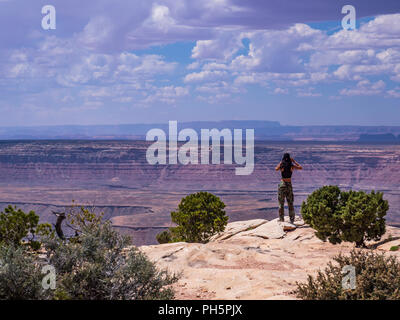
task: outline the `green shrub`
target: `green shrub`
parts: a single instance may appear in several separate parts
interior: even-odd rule
[[[362,191],[355,191],[341,192],[337,186],[325,186],[312,193],[302,205],[301,212],[304,221],[316,230],[316,236],[325,242],[328,239],[333,245],[342,241],[355,242],[357,246],[363,246],[365,240],[379,240],[385,232],[385,221],[384,217],[389,208],[388,202],[383,199],[383,194],[379,192],[377,194],[373,191],[369,194]]]
[[[228,221],[228,217],[223,209],[225,208],[225,204],[221,201],[219,197],[207,192],[197,192],[199,193],[192,194],[182,199],[178,207],[178,211],[171,212],[172,221],[178,225],[170,230],[173,240],[174,241],[197,242],[203,243],[207,242],[211,236],[224,230]]]
[[[51,291],[43,290],[42,285],[42,280],[44,276],[41,272],[40,264],[38,264],[33,254],[28,252],[24,247],[4,244],[0,246],[0,300],[16,300],[47,299],[51,295]]]
[[[163,231],[158,234],[157,233],[156,240],[161,244],[168,243],[172,242],[172,238],[173,238],[170,230],[168,229]]]
[[[130,239],[114,230],[110,222],[102,220],[102,215],[97,215],[93,210],[75,207],[70,210],[68,217],[69,224],[76,232],[75,237],[67,239],[57,238],[52,230],[43,234],[40,240],[46,252],[44,256],[40,256],[28,246],[19,245],[22,236],[27,233],[21,229],[20,219],[23,221],[23,213],[17,212],[17,223],[11,223],[3,224],[3,234],[8,235],[8,239],[18,239],[18,245],[4,243],[0,244],[0,299],[139,299],[174,299],[174,292],[171,286],[178,279],[176,275],[171,275],[166,271],[157,269],[155,265],[142,253],[136,247],[128,247]],[[46,275],[41,273],[43,264],[54,266],[56,273],[56,289],[43,290],[42,281]],[[28,231],[32,225],[34,234],[37,219],[30,212],[33,222],[29,226]]]
[[[296,283],[297,288],[294,292],[298,298],[306,300],[396,300],[400,299],[400,265],[397,259],[392,256],[387,257],[383,254],[377,254],[373,252],[367,252],[360,250],[353,250],[348,257],[341,254],[333,258],[334,263],[330,262],[324,271],[319,271],[315,278],[309,275],[307,283]],[[342,271],[345,266],[354,266],[356,278],[355,289],[344,289],[342,286],[343,275]]]
[[[49,263],[54,266],[57,271],[57,289],[55,295],[57,299],[98,299],[102,300],[109,299],[135,299],[139,300],[148,299],[173,299],[174,293],[170,285],[177,281],[177,276],[169,274],[165,271],[159,271],[153,263],[142,253],[134,247],[126,248],[130,243],[129,237],[120,234],[112,228],[111,222],[100,220],[101,215],[97,215],[85,208],[79,208],[69,217],[79,234],[70,241],[63,241],[59,239],[51,238],[44,242],[46,247]]]
[[[36,238],[51,232],[51,225],[47,224],[39,224],[39,216],[33,211],[27,213],[10,205],[0,212],[0,243],[7,245],[21,246],[23,239],[27,240],[27,243],[34,249],[40,249],[40,242]]]
[[[398,251],[399,250],[399,246],[395,245],[397,246],[392,246],[390,249],[390,251]]]

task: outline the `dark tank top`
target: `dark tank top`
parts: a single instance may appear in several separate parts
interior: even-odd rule
[[[292,169],[291,171],[292,165],[287,166],[281,165],[281,169],[282,168],[284,169],[282,170],[281,171],[282,178],[291,178],[292,174]]]

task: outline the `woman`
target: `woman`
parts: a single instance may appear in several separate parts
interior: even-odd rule
[[[289,209],[289,215],[291,223],[294,223],[295,215],[293,203],[294,199],[292,186],[291,182],[291,178],[293,170],[302,170],[302,166],[298,163],[292,158],[291,158],[289,153],[285,153],[283,157],[281,162],[276,166],[275,171],[281,171],[281,175],[282,177],[278,189],[279,213],[279,220],[284,222],[284,207],[285,197],[287,201]]]

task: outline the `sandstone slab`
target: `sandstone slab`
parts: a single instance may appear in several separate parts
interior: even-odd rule
[[[209,241],[224,240],[228,239],[237,234],[250,230],[254,229],[268,222],[268,220],[260,219],[252,219],[254,220],[242,221],[238,221],[230,223],[229,222],[224,231],[214,236]]]
[[[327,264],[332,258],[340,253],[347,254],[354,249],[354,244],[345,242],[335,245],[322,241],[315,236],[315,231],[306,225],[302,225],[299,219],[296,230],[284,231],[284,225],[276,220],[271,221],[252,221],[228,224],[227,230],[231,236],[224,240],[218,239],[205,244],[183,243],[176,243],[139,247],[151,260],[157,263],[158,268],[181,273],[181,279],[173,286],[176,292],[176,299],[297,299],[293,292],[296,287],[296,282],[303,282],[307,280],[308,274],[314,275],[320,270],[325,268]],[[378,242],[373,242],[368,244],[379,250],[386,250],[400,241],[400,229],[388,226],[386,235]],[[400,251],[386,252],[400,258]],[[251,230],[245,230],[249,227],[255,227]]]
[[[277,220],[272,220],[254,229],[244,232],[241,233],[235,236],[244,236],[259,237],[265,239],[280,239],[284,237],[286,233],[283,229],[283,225]]]

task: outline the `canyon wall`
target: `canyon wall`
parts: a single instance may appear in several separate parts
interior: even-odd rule
[[[323,185],[333,184],[345,189],[381,190],[390,203],[388,221],[394,224],[400,223],[400,145],[379,143],[373,144],[360,143],[308,142],[277,142],[255,141],[255,163],[254,172],[247,176],[235,175],[236,164],[202,165],[149,165],[146,160],[146,151],[150,143],[142,141],[4,141],[0,145],[0,202],[3,207],[10,202],[27,210],[32,207],[41,217],[43,221],[53,221],[52,210],[62,210],[74,200],[81,204],[95,205],[123,231],[133,235],[135,243],[155,243],[154,235],[170,224],[170,212],[176,208],[181,198],[190,193],[205,190],[215,193],[227,204],[226,211],[232,221],[259,218],[270,219],[275,217],[277,209],[276,190],[280,177],[274,169],[284,152],[290,152],[295,159],[304,166],[304,170],[293,173],[296,211],[311,191]]]

